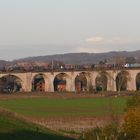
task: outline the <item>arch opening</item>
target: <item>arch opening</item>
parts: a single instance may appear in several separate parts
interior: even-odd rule
[[[67,84],[67,80],[66,80],[68,76],[68,75],[64,73],[59,73],[61,74],[58,74],[55,76],[53,84],[54,84],[54,91],[57,92],[63,92],[67,90],[66,88]]]
[[[140,73],[138,73],[136,77],[136,89],[137,91],[140,90]]]
[[[127,85],[128,81],[129,73],[125,71],[120,71],[122,72],[119,72],[116,78],[116,87],[117,91],[127,91],[127,87],[128,89]]]
[[[7,75],[0,78],[0,91],[3,93],[8,93],[21,92],[22,90],[22,82],[20,78],[16,76],[12,75]]]
[[[87,82],[86,73],[82,72],[83,73],[80,73],[76,76],[75,81],[75,90],[78,92],[87,91]]]
[[[45,92],[45,79],[43,74],[38,74],[34,76],[32,83],[32,91],[37,92]]]
[[[106,75],[106,73],[101,73],[96,77],[95,81],[96,89],[97,92],[103,91],[107,91],[107,85],[108,79]]]

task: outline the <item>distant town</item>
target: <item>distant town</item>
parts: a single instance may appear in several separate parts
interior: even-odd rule
[[[23,61],[5,62],[1,61],[0,64],[0,71],[3,72],[29,72],[50,71],[71,70],[85,70],[96,69],[105,68],[109,69],[116,68],[135,68],[140,67],[140,63],[139,59],[138,59],[134,57],[124,57],[120,56],[118,57],[113,57],[113,58],[108,60],[108,59],[105,58],[105,59],[98,62],[99,63],[87,64],[68,64],[62,61],[55,60],[43,61]]]

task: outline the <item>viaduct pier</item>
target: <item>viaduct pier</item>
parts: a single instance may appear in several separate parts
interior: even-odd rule
[[[37,91],[51,92],[58,91],[62,91],[75,92],[76,90],[83,91],[88,91],[92,89],[96,90],[113,91],[124,90],[131,91],[135,91],[140,89],[140,68],[125,68],[121,69],[117,68],[119,69],[105,69],[99,70],[95,69],[91,70],[68,71],[64,70],[59,71],[39,72],[10,72],[0,73],[0,90],[3,91],[9,90],[16,91],[22,91],[26,92]]]

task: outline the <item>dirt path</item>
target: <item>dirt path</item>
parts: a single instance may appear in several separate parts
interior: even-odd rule
[[[10,99],[25,98],[37,98],[44,97],[52,99],[55,98],[60,99],[58,98],[62,99],[66,99],[81,98],[94,98],[99,97],[103,97],[106,95],[100,94],[97,95],[97,94],[90,93],[92,94],[88,93],[20,93],[4,94],[0,93],[0,100],[3,99]]]
[[[84,117],[80,116],[82,117],[71,117],[55,118],[29,118],[33,121],[41,125],[46,127],[47,128],[54,130],[61,131],[59,130],[65,131],[72,132],[70,131],[81,132],[85,130],[90,129],[91,129],[95,127],[100,126],[100,127],[104,126],[109,123],[116,121],[119,123],[122,123],[123,122],[123,118],[122,116],[118,116],[116,117],[115,115],[114,119],[112,116],[93,117]]]
[[[104,97],[110,97],[119,95],[115,92],[107,92],[95,94],[96,93],[82,93],[84,92],[80,93],[72,92],[61,93],[57,92],[49,93],[39,93],[27,92],[25,93],[13,93],[9,94],[5,93],[0,93],[0,100],[3,99],[9,99],[24,98],[39,98],[41,97],[45,98],[43,97],[54,99],[52,98],[56,99],[55,98],[59,99],[59,98],[63,99],[67,99],[82,98],[89,98]],[[123,92],[118,96],[128,96],[128,95],[130,96],[130,93],[128,92]],[[134,94],[132,93],[131,93],[132,96]]]

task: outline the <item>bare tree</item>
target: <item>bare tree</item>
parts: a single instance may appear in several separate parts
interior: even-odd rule
[[[105,91],[107,90],[107,81],[108,81],[107,77],[107,73],[105,72],[101,72],[96,78],[96,90]]]
[[[126,91],[127,89],[127,83],[129,79],[130,81],[129,73],[125,71],[123,71],[119,73],[116,78],[116,84],[117,90],[118,92],[122,91]]]
[[[137,90],[140,90],[140,73],[138,73],[136,77],[136,82]]]

